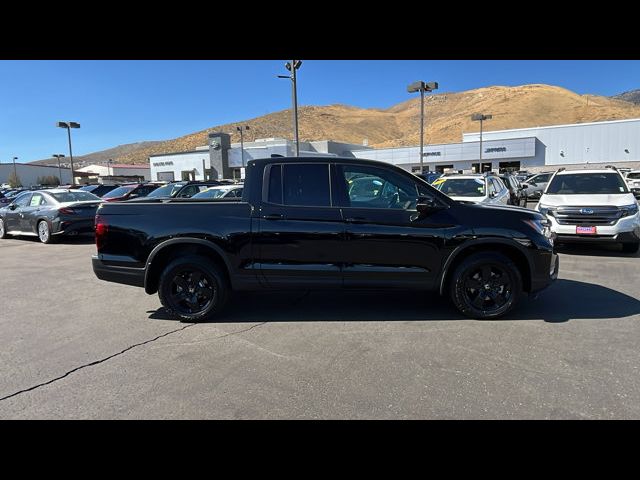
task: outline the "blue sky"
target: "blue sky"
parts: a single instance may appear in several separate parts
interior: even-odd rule
[[[220,124],[248,119],[291,107],[290,81],[275,76],[288,73],[284,67],[285,60],[197,61],[0,61],[0,162],[5,163],[15,156],[24,161],[46,158],[53,153],[68,153],[66,132],[53,126],[57,120],[77,121],[82,129],[72,131],[74,155],[81,155],[123,144],[146,140],[165,140]],[[493,85],[518,85],[530,83],[544,83],[562,86],[581,94],[612,95],[640,87],[640,61],[444,61],[334,61],[304,60],[299,73],[299,105],[323,105],[341,103],[364,107],[386,108],[409,98],[405,86],[415,80],[439,81],[441,94]]]

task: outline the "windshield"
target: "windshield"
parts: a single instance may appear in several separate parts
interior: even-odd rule
[[[616,173],[581,173],[579,174],[574,174],[556,175],[549,185],[545,194],[559,194],[563,195],[582,194],[620,194],[629,192],[625,183],[620,175]]]
[[[635,173],[635,172],[633,173],[629,173],[627,176],[628,179],[640,179],[640,172]]]
[[[442,178],[433,182],[433,186],[449,196],[470,197],[474,197],[485,196],[485,183],[483,178]]]
[[[219,198],[229,191],[229,189],[208,189],[193,196],[192,198]]]
[[[104,198],[114,198],[123,196],[127,194],[137,187],[137,185],[132,185],[134,186],[125,186],[119,187],[109,192],[102,197]]]
[[[90,192],[91,192],[99,187],[96,185],[87,185],[89,186],[84,186],[78,189],[79,190]]]
[[[185,184],[169,184],[162,187],[158,188],[146,196],[148,197],[174,197],[177,193]]]
[[[51,196],[55,198],[58,202],[62,203],[71,202],[94,201],[102,201],[99,197],[88,192],[80,191],[69,191],[71,192],[54,193],[50,193]]]

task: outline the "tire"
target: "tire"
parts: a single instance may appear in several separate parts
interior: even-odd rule
[[[476,319],[492,319],[501,317],[513,309],[518,302],[522,294],[522,278],[519,269],[508,257],[496,252],[480,252],[469,256],[456,268],[450,281],[450,297],[455,307],[465,316]]]
[[[211,319],[222,310],[228,299],[230,288],[224,272],[216,265],[206,257],[193,255],[177,258],[169,263],[160,276],[158,293],[160,301],[169,314],[179,319],[183,322],[199,322]]]
[[[6,226],[3,219],[0,219],[0,239],[4,239],[9,237],[8,236],[6,229]]]
[[[624,243],[622,244],[622,248],[624,253],[637,253],[640,248],[640,242],[637,242],[633,243]]]
[[[37,232],[39,240],[45,244],[49,244],[54,242],[52,234],[51,236],[50,228],[48,222],[44,220],[40,220],[37,224]]]

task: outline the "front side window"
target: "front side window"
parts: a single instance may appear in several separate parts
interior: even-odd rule
[[[366,166],[348,165],[338,165],[338,181],[344,182],[348,204],[343,206],[347,206],[359,208],[381,208],[410,210],[415,209],[419,195],[426,192],[419,193],[415,182],[387,169]]]
[[[26,194],[19,195],[16,199],[14,203],[19,207],[25,207],[29,204],[31,196],[31,193],[24,193]]]
[[[640,171],[639,173],[635,173],[629,173],[627,176],[628,179],[640,179]]]
[[[530,182],[537,183],[543,183],[548,182],[552,174],[548,173],[549,174],[542,174],[535,176],[530,179]]]
[[[550,183],[545,194],[576,195],[601,194],[621,194],[629,192],[626,184],[620,175],[616,173],[606,173],[587,173],[556,175]]]

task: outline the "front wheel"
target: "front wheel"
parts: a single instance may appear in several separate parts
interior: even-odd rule
[[[624,243],[622,244],[623,252],[626,253],[637,253],[640,248],[640,242],[635,242],[631,243]]]
[[[228,298],[230,289],[226,277],[219,267],[205,257],[194,255],[175,259],[165,268],[160,277],[158,293],[161,302],[169,314],[173,315],[184,322],[198,322],[210,319],[222,310]]]
[[[7,235],[5,224],[3,219],[0,219],[0,239],[3,239],[8,237],[8,233]]]
[[[508,257],[496,252],[482,252],[471,255],[462,261],[454,272],[450,283],[451,287],[450,296],[453,303],[460,312],[469,317],[479,319],[489,319],[501,317],[515,307],[522,293],[522,279],[519,269]]]

